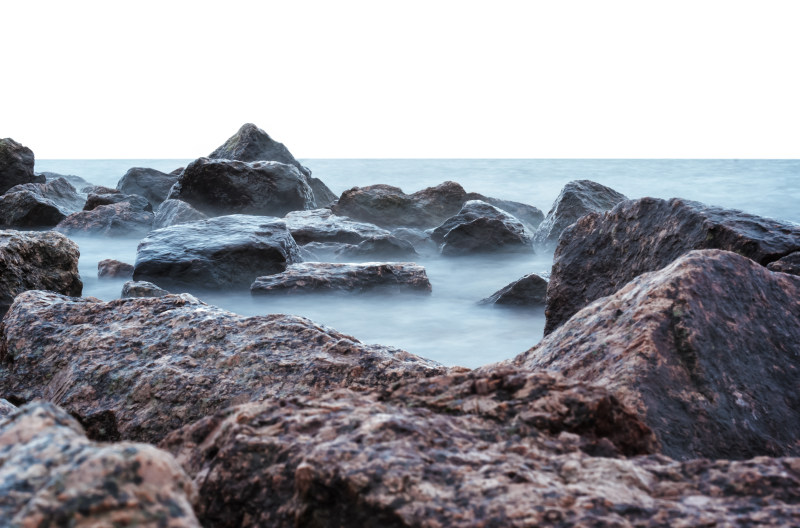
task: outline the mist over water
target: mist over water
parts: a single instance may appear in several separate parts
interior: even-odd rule
[[[207,302],[244,315],[283,313],[301,315],[367,342],[395,346],[445,364],[472,367],[513,357],[536,344],[542,337],[544,320],[543,309],[515,309],[476,305],[478,301],[525,274],[550,272],[552,254],[502,255],[457,258],[421,257],[415,261],[425,266],[434,291],[429,295],[388,293],[359,295],[327,294],[250,296],[249,291],[203,293],[198,296]],[[352,187],[382,183],[398,186],[408,193],[449,180],[457,181],[469,192],[531,204],[547,212],[565,183],[577,179],[588,179],[607,185],[631,198],[650,196],[662,198],[679,197],[800,223],[800,160],[301,160],[337,194]],[[79,268],[84,284],[84,295],[109,300],[119,297],[124,279],[97,279],[97,262],[108,257],[133,264],[139,239],[114,239],[94,237],[72,237],[82,250]],[[92,183],[113,187],[130,167],[149,167],[168,172],[192,160],[36,160],[36,170],[78,175]]]

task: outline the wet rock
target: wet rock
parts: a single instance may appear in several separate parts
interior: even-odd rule
[[[549,333],[595,299],[612,294],[641,273],[658,270],[692,249],[722,249],[736,252],[764,265],[800,249],[800,226],[731,210],[680,199],[663,200],[652,198],[644,198],[639,200],[622,202],[612,210],[603,214],[590,213],[564,231],[556,249],[547,300],[545,334]]]
[[[767,268],[774,271],[796,275],[800,275],[800,251],[797,251],[786,256],[767,265]]]
[[[0,197],[0,225],[12,227],[42,227],[55,226],[68,215],[81,209],[83,199],[72,185],[64,179],[58,179],[43,183],[32,183],[17,185],[13,187]]]
[[[121,294],[121,298],[161,297],[169,294],[169,292],[150,282],[144,281],[127,281],[123,286]]]
[[[99,185],[90,185],[81,188],[80,191],[85,194],[96,194],[100,195],[122,193],[117,189]]]
[[[31,183],[18,185],[8,190],[7,194],[24,191],[29,191],[43,198],[51,201],[63,211],[67,214],[81,210],[84,198],[78,192],[74,186],[67,180],[63,178],[59,178],[49,180],[45,183]]]
[[[523,203],[483,196],[477,193],[469,193],[465,196],[467,200],[477,200],[485,202],[498,208],[508,213],[523,223],[528,229],[535,230],[542,222],[544,218],[543,212],[536,207]]]
[[[20,294],[6,316],[0,349],[0,393],[14,402],[42,398],[56,403],[78,418],[96,439],[112,437],[156,442],[172,430],[234,404],[275,396],[323,393],[339,387],[359,389],[387,385],[406,377],[417,377],[445,373],[444,367],[394,348],[363,344],[354,339],[301,317],[285,315],[243,317],[206,304],[187,294],[104,302],[91,298],[70,298],[49,292],[37,291]]]
[[[324,182],[318,178],[310,176],[307,176],[307,181],[312,190],[316,207],[322,208],[329,207],[338,200],[338,196],[331,191]]]
[[[94,185],[81,177],[76,175],[67,175],[46,171],[44,171],[39,174],[45,177],[47,183],[48,182],[62,178],[71,184],[75,189],[79,189],[83,192],[86,192],[82,190],[85,187],[90,187]]]
[[[284,219],[296,242],[302,245],[312,242],[341,242],[351,244],[356,244],[375,237],[390,237],[390,232],[373,224],[352,221],[348,218],[335,215],[330,209],[315,209],[304,211],[294,211],[287,214]]]
[[[287,265],[300,262],[299,249],[284,222],[275,218],[243,215],[231,215],[166,227],[152,232],[138,245],[133,279],[154,282],[169,289],[186,290],[217,289],[235,287],[248,287],[257,277],[284,271]]]
[[[536,274],[529,274],[504,287],[490,296],[480,301],[479,304],[492,304],[518,306],[544,306],[546,300],[547,284],[547,280]]]
[[[190,505],[196,492],[194,486],[172,456],[152,446],[132,443],[99,444],[88,441],[77,421],[62,410],[49,403],[39,402],[24,406],[0,423],[0,514],[5,526],[21,527],[66,526],[138,526],[152,528],[168,527],[177,528],[200,526]]]
[[[431,239],[438,244],[442,244],[447,233],[454,228],[458,226],[472,221],[481,218],[497,219],[508,224],[510,228],[529,239],[532,235],[519,220],[507,213],[485,202],[477,200],[471,200],[464,203],[464,204],[457,214],[449,218],[430,232]]]
[[[176,169],[175,169],[168,174],[175,175],[180,175],[185,169],[185,167],[180,167]]]
[[[4,417],[16,411],[17,407],[6,400],[0,397],[0,421]]]
[[[172,199],[167,199],[161,203],[155,213],[153,228],[158,229],[184,223],[207,219],[208,216],[202,213],[184,201]]]
[[[336,256],[341,260],[357,260],[355,261],[382,259],[395,261],[414,258],[418,256],[412,244],[390,235],[383,237],[376,237],[365,240],[357,244],[346,244],[336,250]]]
[[[0,139],[0,194],[4,193],[13,186],[21,184],[41,182],[44,178],[39,177],[34,174],[34,154],[30,149],[9,138]]]
[[[595,212],[600,213],[609,210],[622,201],[628,199],[623,195],[610,188],[589,180],[576,180],[566,184],[557,198],[547,216],[534,233],[534,243],[539,245],[553,247],[557,244],[562,231],[581,217],[589,213]]]
[[[0,318],[6,312],[16,296],[26,290],[39,289],[49,290],[73,296],[80,296],[82,292],[82,284],[78,271],[79,250],[77,245],[61,234],[50,232],[23,232],[6,230],[0,232]]]
[[[457,215],[449,218],[438,227],[431,232],[431,239],[442,244],[441,255],[453,256],[474,253],[513,251],[532,252],[531,233],[514,217],[487,203],[473,200],[466,202]]]
[[[574,380],[590,380],[622,395],[625,402],[637,411],[658,436],[664,453],[673,457],[744,458],[761,455],[800,455],[800,393],[800,314],[800,277],[772,272],[749,259],[728,251],[703,250],[690,252],[660,271],[642,274],[620,290],[587,306],[534,348],[517,358],[515,363],[526,368],[555,370]]]
[[[170,192],[168,198],[183,200],[202,212],[210,216],[216,216],[236,213],[275,216],[283,216],[290,211],[314,209],[316,206],[313,195],[304,175],[293,166],[273,161],[257,161],[248,163],[223,159],[199,158],[188,165]]]
[[[105,259],[98,262],[98,278],[128,278],[132,277],[134,268],[131,264],[112,259]]]
[[[138,195],[143,197],[148,201],[151,206],[151,210],[156,209],[167,197],[171,188],[178,179],[177,175],[164,173],[154,169],[134,167],[128,170],[124,176],[117,182],[117,187],[122,193],[130,195]]]
[[[364,292],[378,289],[385,290],[389,289],[398,290],[431,292],[431,286],[424,267],[411,263],[377,263],[373,262],[361,264],[309,262],[291,265],[282,273],[257,278],[251,286],[252,295],[298,293],[308,293],[326,291]]]
[[[153,212],[152,206],[148,200],[141,196],[137,195],[130,195],[119,192],[114,193],[104,193],[100,194],[94,193],[89,193],[82,210],[90,211],[100,206],[127,202],[131,204],[132,208],[137,211]]]
[[[149,232],[152,226],[154,216],[152,212],[143,211],[134,207],[130,201],[124,201],[118,203],[100,206],[88,211],[79,211],[68,216],[56,226],[55,230],[68,235],[79,235],[83,234],[114,237],[137,237]]]
[[[234,160],[245,162],[266,161],[274,161],[293,166],[306,176],[311,176],[311,171],[300,164],[283,144],[274,140],[263,130],[251,123],[246,123],[235,134],[208,156],[208,158]]]
[[[412,245],[416,252],[422,255],[429,256],[438,255],[439,251],[438,244],[432,240],[429,233],[415,228],[396,228],[391,231],[392,235],[401,240],[408,242]]]

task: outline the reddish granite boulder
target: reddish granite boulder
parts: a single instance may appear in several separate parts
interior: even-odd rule
[[[98,262],[98,278],[132,278],[134,268],[133,265],[112,259],[105,259]]]
[[[800,251],[796,251],[786,256],[767,265],[767,268],[774,271],[796,275],[800,275]]]

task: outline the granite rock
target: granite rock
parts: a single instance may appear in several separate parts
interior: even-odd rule
[[[128,281],[123,284],[121,295],[122,298],[162,297],[169,294],[169,292],[150,282],[144,281]]]
[[[548,282],[539,275],[532,273],[525,276],[513,282],[499,290],[490,296],[480,301],[479,304],[492,304],[514,306],[544,306],[546,299],[547,286]]]
[[[767,265],[767,268],[774,271],[796,275],[800,275],[800,251],[796,251],[784,257],[772,262]]]
[[[83,199],[72,185],[62,178],[43,183],[30,183],[17,185],[13,187],[0,197],[0,225],[12,227],[42,227],[55,226],[68,215],[81,209]]]
[[[287,214],[283,218],[293,237],[298,244],[302,245],[312,242],[341,242],[349,244],[356,244],[375,237],[390,237],[390,232],[373,224],[354,221],[346,217],[337,216],[328,208],[301,211],[294,211]]]
[[[306,176],[311,176],[311,171],[300,164],[283,144],[274,140],[263,130],[251,123],[246,123],[235,134],[208,156],[208,158],[234,160],[245,162],[266,161],[274,161],[293,166]]]
[[[133,274],[133,265],[112,259],[105,259],[98,262],[98,278],[130,278]]]

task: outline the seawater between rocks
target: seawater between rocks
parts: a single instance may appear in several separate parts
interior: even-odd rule
[[[205,301],[243,315],[286,313],[301,315],[355,337],[364,342],[392,345],[448,365],[476,366],[510,358],[530,348],[541,339],[544,326],[543,309],[523,310],[476,305],[478,301],[527,273],[549,273],[553,254],[491,255],[480,257],[440,258],[417,258],[417,263],[425,266],[434,290],[431,295],[376,294],[372,295],[319,295],[250,297],[249,291],[205,293],[199,296]],[[662,198],[679,197],[800,223],[800,160],[316,160],[300,160],[338,194],[351,187],[382,183],[398,186],[408,193],[449,180],[459,182],[467,191],[535,205],[546,214],[563,185],[572,180],[587,179],[609,186],[631,198],[647,196]],[[84,284],[84,295],[108,300],[119,298],[123,280],[97,279],[97,262],[108,257],[134,263],[138,239],[73,237],[81,249],[79,268]],[[36,170],[81,176],[91,183],[113,187],[130,167],[149,167],[168,172],[192,160],[36,160]]]

